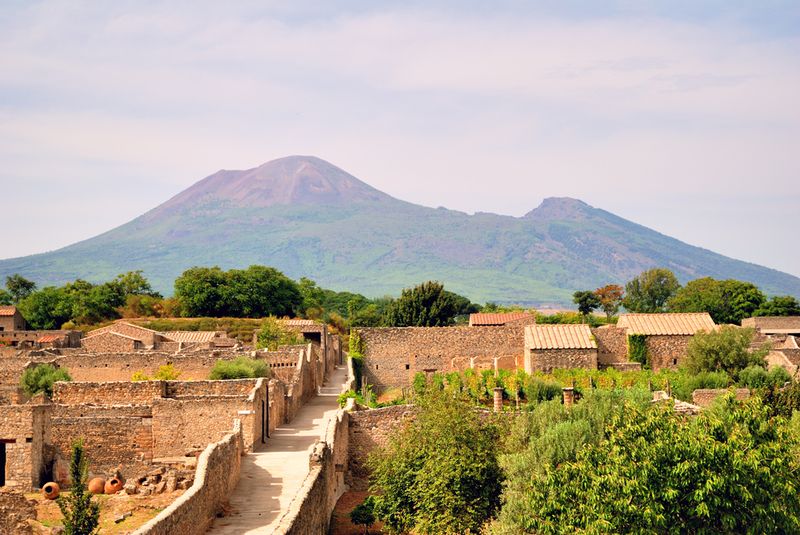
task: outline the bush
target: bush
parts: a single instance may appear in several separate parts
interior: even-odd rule
[[[270,376],[270,370],[267,361],[245,357],[239,357],[231,361],[223,360],[218,360],[213,367],[209,379],[214,380],[253,378]]]
[[[688,346],[688,352],[687,367],[690,372],[695,373],[706,371],[724,371],[736,379],[740,370],[754,365],[765,367],[764,356],[768,353],[768,348],[751,351],[750,348],[755,330],[723,325],[717,331],[707,332],[699,332],[693,337]]]
[[[648,358],[648,354],[646,342],[646,336],[639,334],[631,334],[627,336],[628,356],[631,361],[638,362],[644,367],[649,367]]]
[[[160,380],[167,381],[176,380],[180,377],[181,372],[175,368],[173,364],[170,363],[159,367],[154,377],[147,376],[142,370],[135,371],[131,378],[131,381],[135,382],[151,380]]]
[[[525,400],[530,403],[546,401],[560,398],[562,394],[562,388],[560,384],[552,381],[545,381],[533,376],[527,376],[522,385],[522,390]]]
[[[370,526],[375,523],[376,519],[374,511],[374,497],[368,496],[364,501],[353,509],[349,514],[350,519],[353,524],[364,526],[364,533],[367,534]]]
[[[288,345],[295,345],[304,343],[302,336],[295,331],[286,328],[281,325],[275,317],[270,316],[264,319],[257,336],[257,348],[265,348],[272,351],[277,350],[279,346]]]
[[[50,364],[40,364],[35,367],[26,369],[22,376],[20,384],[26,395],[31,396],[43,392],[49,397],[51,397],[53,384],[58,381],[70,381],[72,380],[68,372],[64,369],[56,367]]]

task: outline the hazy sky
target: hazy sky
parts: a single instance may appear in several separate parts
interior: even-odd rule
[[[6,230],[2,258],[52,250],[122,224],[220,168],[245,169],[291,153],[321,156],[390,195],[425,205],[522,216],[548,196],[573,196],[691,244],[800,275],[798,236],[800,196],[800,2],[753,1],[583,2],[571,1],[277,2],[1,1],[0,6],[0,181]]]

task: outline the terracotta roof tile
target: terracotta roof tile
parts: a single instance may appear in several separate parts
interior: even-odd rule
[[[0,306],[0,316],[12,316],[16,313],[17,309],[17,307],[12,305],[13,306]]]
[[[470,314],[469,321],[469,326],[480,326],[503,325],[509,322],[524,319],[532,315],[527,312],[511,312],[509,313],[476,313]]]
[[[66,335],[60,334],[46,334],[39,337],[36,341],[38,343],[50,343],[59,340]]]
[[[588,325],[582,324],[537,324],[526,326],[525,331],[525,344],[526,350],[535,349],[597,349],[597,344]]]
[[[700,330],[709,331],[714,330],[716,326],[708,313],[656,313],[654,314],[621,314],[618,321],[617,326],[628,330],[628,334],[655,335],[693,335]]]
[[[186,343],[204,343],[212,341],[219,335],[216,331],[169,331],[160,333],[165,337],[175,342]]]

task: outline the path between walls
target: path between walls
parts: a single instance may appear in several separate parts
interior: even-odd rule
[[[280,518],[302,485],[309,471],[309,457],[315,442],[319,439],[324,439],[328,419],[335,417],[338,406],[337,399],[347,378],[347,366],[341,365],[336,368],[319,394],[313,398],[300,409],[292,422],[277,428],[271,435],[266,445],[242,458],[241,475],[237,486],[230,499],[230,510],[227,516],[215,520],[208,533],[214,535],[264,534],[272,533]]]

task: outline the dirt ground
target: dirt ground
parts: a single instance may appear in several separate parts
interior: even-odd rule
[[[349,515],[350,511],[362,502],[370,494],[367,492],[346,492],[339,500],[335,507],[332,518],[330,531],[330,535],[364,535],[364,527],[354,525],[350,522]],[[376,523],[370,527],[369,534],[376,535],[383,533],[381,523]]]
[[[164,493],[150,496],[128,495],[123,492],[112,495],[97,495],[92,499],[101,504],[100,527],[100,534],[107,535],[121,535],[131,533],[167,507],[179,496],[185,491],[177,490],[171,493]],[[61,512],[56,502],[44,499],[40,493],[29,493],[26,497],[37,501],[37,511],[38,533],[45,534],[50,532],[50,528],[63,525]],[[115,519],[127,512],[134,513],[119,523],[115,523]]]

